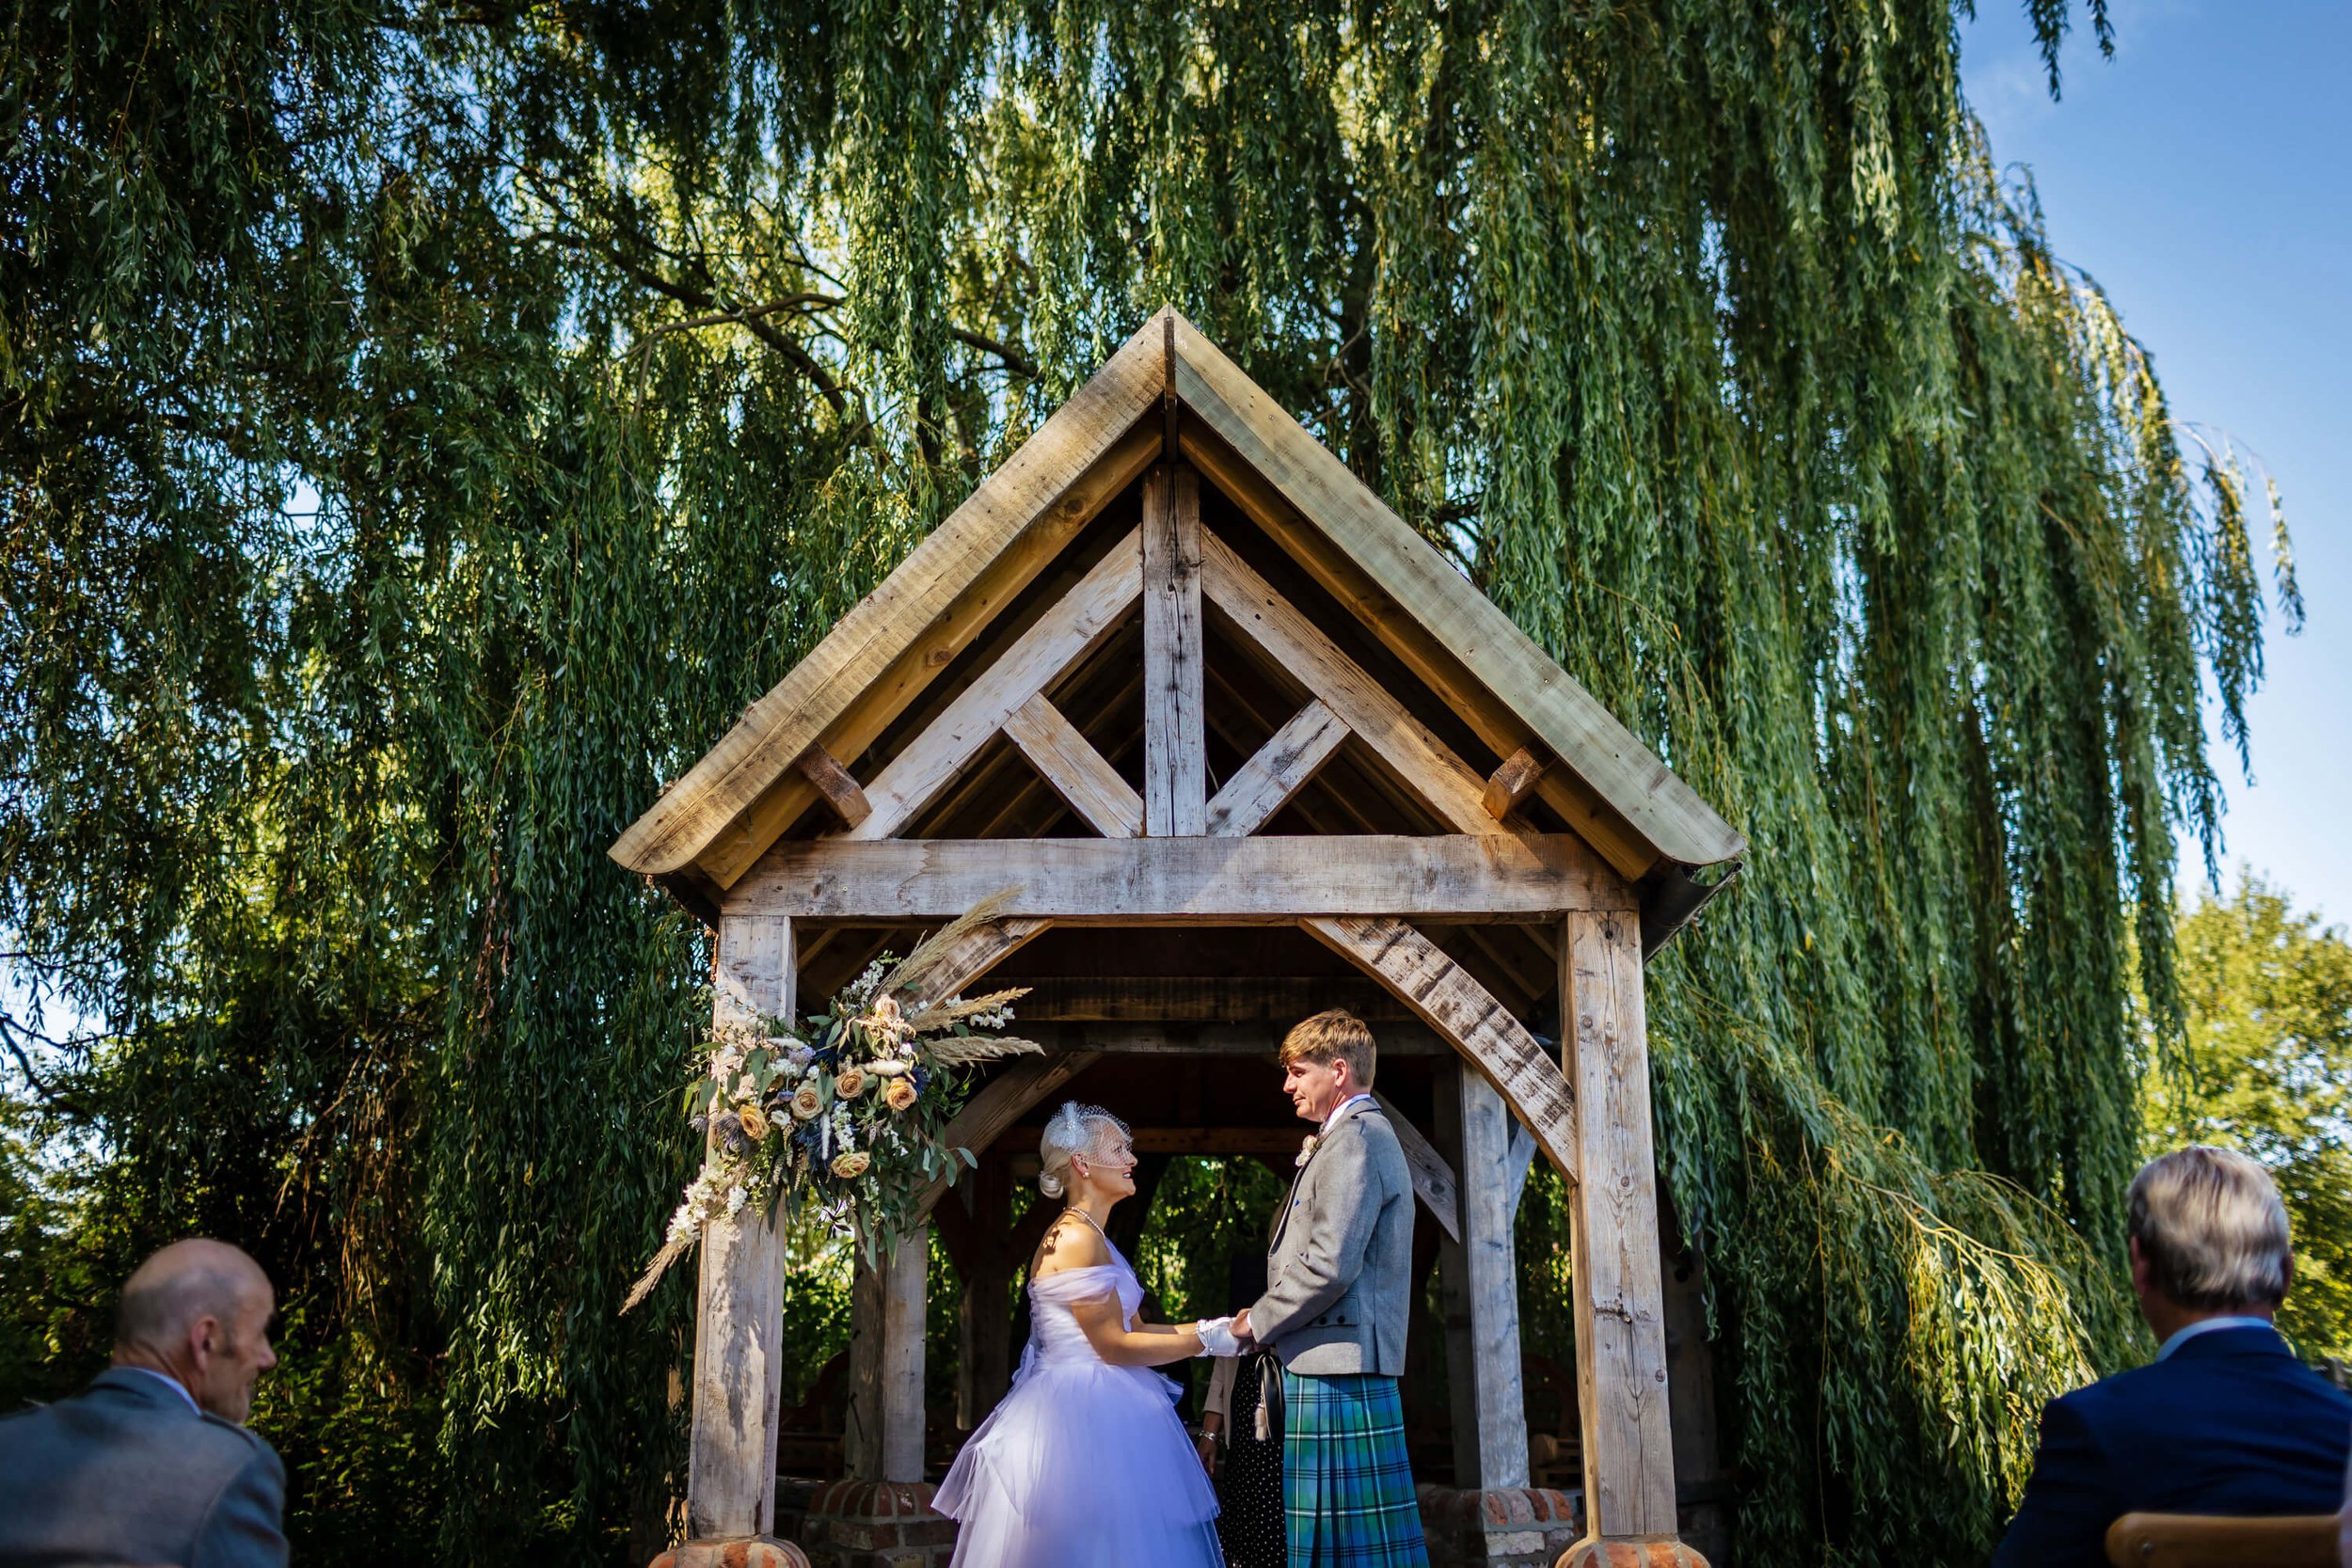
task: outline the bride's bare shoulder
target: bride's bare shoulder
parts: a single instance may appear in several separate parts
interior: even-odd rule
[[[1053,1223],[1040,1245],[1032,1269],[1032,1277],[1041,1277],[1075,1269],[1102,1266],[1111,1261],[1107,1246],[1099,1232],[1081,1219],[1065,1216]]]

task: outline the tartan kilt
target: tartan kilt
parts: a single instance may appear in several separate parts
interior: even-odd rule
[[[1426,1546],[1407,1458],[1398,1379],[1366,1374],[1314,1377],[1281,1373],[1283,1406],[1283,1490],[1289,1568],[1428,1568]]]

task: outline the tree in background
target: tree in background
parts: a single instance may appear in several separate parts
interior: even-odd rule
[[[1652,970],[1659,1143],[1684,1232],[1708,1251],[1747,1561],[1979,1561],[2026,1470],[2042,1400],[2131,1353],[2119,1215],[2140,1140],[2128,939],[2161,1037],[2179,1029],[2169,921],[2175,832],[2215,832],[2203,701],[2241,750],[2266,613],[2249,474],[2176,426],[2149,361],[2093,283],[2050,255],[2028,188],[2002,182],[1963,97],[1951,0],[1192,3],[553,1],[153,0],[140,7],[18,6],[0,42],[0,942],[30,1005],[0,1025],[26,1159],[66,1178],[36,1239],[58,1266],[0,1269],[39,1343],[0,1359],[44,1388],[69,1385],[103,1349],[111,1284],[156,1241],[204,1228],[247,1244],[282,1285],[291,1354],[262,1423],[287,1452],[306,1560],[642,1561],[676,1484],[685,1286],[614,1315],[693,1158],[669,1110],[707,1004],[703,934],[604,859],[604,847],[1156,306],[1176,303],[1752,839],[1747,873]],[[96,1037],[51,1043],[24,1032],[43,1004]],[[2070,8],[2032,0],[2052,74]]]
[[[2228,897],[2207,895],[2183,911],[2177,924],[2176,960],[2188,1029],[2178,1055],[2164,1053],[2147,1076],[2143,1104],[2146,1149],[2151,1155],[2196,1142],[2239,1148],[2265,1164],[2285,1200],[2296,1243],[2296,1278],[2278,1323],[2305,1356],[2352,1361],[2352,947],[2341,927],[2322,926],[2318,914],[2296,912],[2288,894],[2259,875],[2245,871]]]

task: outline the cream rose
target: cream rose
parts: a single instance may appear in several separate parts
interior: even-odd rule
[[[813,1119],[821,1113],[822,1101],[819,1090],[815,1085],[803,1085],[792,1097],[790,1105],[793,1116],[799,1120],[805,1121]]]
[[[864,1069],[853,1066],[842,1069],[834,1078],[834,1088],[836,1096],[844,1100],[855,1099],[865,1091],[868,1081],[867,1075]]]
[[[852,1150],[835,1156],[829,1166],[834,1176],[845,1180],[853,1179],[863,1175],[870,1165],[870,1154],[862,1150]]]
[[[918,1097],[914,1085],[910,1079],[899,1077],[889,1081],[883,1092],[884,1102],[893,1112],[902,1112],[915,1103]]]
[[[744,1132],[755,1141],[764,1140],[771,1128],[763,1111],[755,1104],[746,1104],[741,1107],[739,1114]]]

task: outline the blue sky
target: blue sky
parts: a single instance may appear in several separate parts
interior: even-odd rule
[[[2000,161],[2031,169],[2056,249],[2105,286],[2130,330],[2152,353],[2176,418],[2234,437],[2263,458],[2283,491],[2310,623],[2299,638],[2280,636],[2274,614],[2266,653],[2267,681],[2250,706],[2252,784],[2214,736],[2216,765],[2228,787],[2224,878],[2243,861],[2337,923],[2352,922],[2352,836],[2342,818],[2352,744],[2344,679],[2352,673],[2352,97],[2342,78],[2352,51],[2352,7],[2336,0],[2116,0],[2117,55],[2104,61],[2081,19],[2062,55],[2062,98],[2052,103],[2021,3],[1979,0],[1978,19],[1964,30],[1963,85]],[[2200,852],[2185,845],[2183,887],[2203,879]]]

